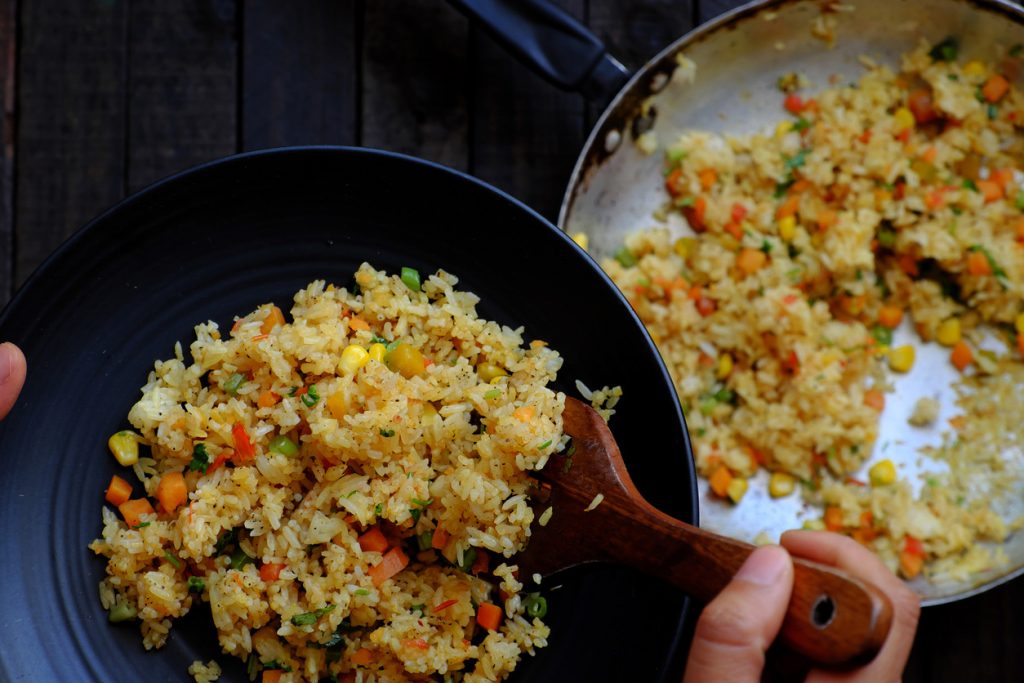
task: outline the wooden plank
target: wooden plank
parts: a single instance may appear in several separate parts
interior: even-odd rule
[[[480,29],[472,28],[470,47],[473,81],[472,93],[471,162],[470,171],[475,175],[505,190],[552,220],[556,220],[559,206],[575,160],[581,150],[584,137],[584,104],[581,95],[564,92],[549,84],[511,56]],[[557,4],[578,18],[584,19],[584,0],[557,0]]]
[[[13,223],[14,197],[14,158],[15,110],[16,28],[17,0],[0,0],[0,100],[2,104],[2,117],[0,121],[0,309],[4,306],[12,294],[14,262],[14,227]]]
[[[447,5],[436,0],[372,0],[365,3],[363,26],[361,113],[361,144],[417,155],[459,169],[466,169],[468,164],[467,61],[467,20]]]
[[[361,16],[357,3],[320,0],[313,2],[281,2],[277,0],[252,0],[245,3],[243,15],[242,148],[246,150],[278,146],[309,144],[356,144],[358,137],[358,21]]]
[[[204,161],[235,152],[237,148],[237,70],[236,6],[234,0],[163,0],[159,2],[130,2],[128,138],[127,183],[130,192],[156,180]]]
[[[22,2],[19,9],[18,122],[16,141],[16,200],[15,239],[17,246],[14,276],[16,286],[72,231],[123,196],[125,153],[125,101],[127,62],[127,4],[122,0],[91,3],[68,4],[57,11],[48,3]]]

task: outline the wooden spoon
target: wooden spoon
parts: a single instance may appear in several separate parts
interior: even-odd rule
[[[575,448],[572,456],[553,456],[538,476],[542,483],[529,545],[516,559],[521,580],[528,582],[535,573],[544,576],[578,564],[603,561],[626,565],[672,583],[697,600],[706,604],[728,583],[755,546],[707,532],[673,518],[648,504],[630,481],[616,443],[603,418],[588,405],[567,396],[563,415],[564,431],[572,437]],[[795,585],[779,638],[786,646],[817,664],[835,668],[853,667],[871,660],[886,640],[892,617],[892,607],[887,597],[876,587],[831,567],[794,557]],[[537,520],[542,516],[550,517],[542,527]],[[593,507],[598,495],[604,497]]]

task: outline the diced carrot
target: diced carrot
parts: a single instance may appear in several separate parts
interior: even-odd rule
[[[710,315],[717,310],[717,305],[714,300],[711,299],[702,295],[696,302],[696,308],[701,315],[705,317]]]
[[[158,484],[154,495],[166,512],[172,512],[183,503],[187,500],[188,493],[186,484],[182,473],[172,471],[164,474],[161,478]]]
[[[916,277],[919,273],[917,261],[911,254],[905,254],[900,255],[897,260],[899,266],[902,271],[909,276]]]
[[[484,602],[480,604],[477,610],[476,621],[480,626],[487,630],[493,631],[497,630],[501,622],[503,615],[503,611],[501,607],[493,604]]]
[[[210,474],[212,473],[226,462],[231,459],[234,454],[233,450],[228,449],[222,452],[213,462],[208,468],[206,473]]]
[[[370,329],[370,326],[368,322],[362,319],[357,316],[350,316],[348,325],[350,329],[358,331],[365,331]]]
[[[1015,240],[1019,243],[1024,244],[1024,217],[1020,217],[1014,225]]]
[[[698,172],[698,178],[702,188],[706,191],[711,189],[717,181],[717,171],[713,168],[709,167]]]
[[[400,641],[403,647],[409,647],[418,649],[423,650],[429,650],[429,645],[425,639],[421,638],[416,638],[414,639],[407,639]]]
[[[513,417],[522,422],[529,422],[533,420],[535,413],[535,409],[531,404],[517,408],[513,413]]]
[[[476,557],[470,571],[472,574],[476,575],[488,572],[490,563],[490,556],[488,552],[480,548],[477,553]]]
[[[940,188],[928,192],[925,197],[925,203],[928,209],[937,209],[942,207],[945,202],[944,191]]]
[[[884,410],[885,406],[885,396],[883,392],[877,389],[870,389],[865,391],[863,401],[865,405],[874,409],[880,412]]]
[[[697,196],[692,205],[683,208],[683,214],[694,231],[699,232],[706,230],[705,215],[707,204],[706,198],[702,196]]]
[[[741,240],[744,233],[742,227],[738,223],[734,222],[729,222],[724,226],[724,230],[734,237],[737,240]]]
[[[794,114],[800,114],[804,109],[806,105],[799,95],[791,93],[792,94],[787,95],[784,101],[783,105],[786,110]]]
[[[896,200],[900,200],[904,198],[906,189],[906,182],[897,182],[894,187],[893,194],[893,198]]]
[[[902,320],[903,316],[903,310],[896,306],[882,306],[879,311],[878,318],[878,322],[882,325],[889,328],[894,328],[898,326]]]
[[[719,465],[714,471],[709,479],[709,483],[710,487],[715,494],[720,497],[726,497],[729,485],[733,479],[733,475],[725,465]]]
[[[131,499],[117,506],[129,528],[134,527],[142,522],[141,517],[144,514],[155,515],[155,511],[147,498]]]
[[[990,203],[1003,197],[1003,188],[999,183],[993,180],[977,180],[976,184],[986,203]]]
[[[917,576],[923,568],[924,556],[916,555],[905,551],[899,552],[899,563],[901,572],[906,578],[911,579]]]
[[[767,262],[767,256],[762,250],[748,248],[744,248],[737,257],[736,262],[738,268],[743,272],[747,274],[751,274],[756,272],[765,266]]]
[[[255,456],[255,450],[251,442],[243,424],[237,421],[232,428],[232,432],[236,454],[240,463],[244,463],[252,460]]]
[[[838,531],[842,529],[844,525],[843,526],[842,510],[837,506],[828,506],[825,511],[824,518],[825,527],[830,531]]]
[[[814,112],[820,111],[820,106],[816,99],[810,98],[804,102],[804,110]]]
[[[917,123],[927,123],[938,118],[938,114],[934,108],[931,91],[925,87],[911,91],[908,95],[907,106],[912,113]]]
[[[921,159],[926,162],[930,164],[934,164],[938,152],[937,148],[933,145],[928,147],[921,155]]]
[[[998,184],[1002,189],[1004,193],[1008,184],[1011,183],[1014,177],[1014,169],[1010,168],[1001,168],[992,171],[989,176],[989,179]]]
[[[997,73],[991,76],[982,87],[982,94],[987,101],[991,103],[997,102],[1006,94],[1009,89],[1010,85],[1006,78]]]
[[[922,541],[908,534],[904,536],[904,543],[903,550],[908,553],[924,557],[926,553]]]
[[[257,406],[260,408],[266,408],[274,406],[281,398],[281,396],[270,390],[264,390],[259,396],[257,400]]]
[[[280,325],[284,325],[286,321],[283,312],[276,305],[272,305],[267,316],[264,320],[261,326],[261,333],[268,334],[276,327]]]
[[[450,534],[441,527],[439,525],[434,531],[431,543],[431,547],[438,550],[442,550],[447,544],[450,538]]]
[[[907,127],[895,135],[895,138],[901,142],[905,143],[909,140],[911,132],[911,128]]]
[[[811,182],[805,178],[801,178],[791,185],[787,193],[790,195],[797,195],[808,189],[812,186]]]
[[[387,549],[389,543],[379,527],[374,526],[357,538],[361,549],[365,552],[382,552]]]
[[[858,138],[860,142],[865,144],[869,143],[872,137],[872,129],[865,129]]]
[[[967,343],[961,340],[953,348],[950,359],[952,364],[962,373],[973,361],[973,351]]]
[[[779,219],[795,215],[798,209],[800,199],[798,195],[790,195],[780,204],[776,211],[776,218]]]
[[[409,559],[399,547],[394,547],[385,554],[381,562],[368,570],[368,574],[370,577],[374,586],[378,586],[404,569],[409,564]]]
[[[105,500],[115,506],[119,506],[130,499],[132,491],[132,485],[124,479],[114,474],[105,493]]]
[[[819,231],[823,232],[837,223],[838,217],[835,211],[826,208],[819,211],[816,217],[816,220]]]
[[[279,683],[280,680],[284,672],[282,669],[265,669],[262,673],[261,683]]]
[[[351,656],[351,661],[358,666],[367,666],[373,661],[374,657],[373,651],[367,648],[360,648]]]
[[[986,255],[980,251],[973,251],[968,254],[966,261],[966,267],[968,274],[976,276],[984,276],[992,274],[992,270],[991,265]]]
[[[703,297],[702,288],[698,285],[693,285],[689,290],[688,295],[687,295],[690,300],[697,301]]]
[[[261,579],[265,582],[272,582],[278,580],[281,572],[286,566],[284,563],[266,563],[261,566],[259,571]]]
[[[1018,349],[1022,356],[1024,356],[1024,333],[1017,333],[1016,338]]]
[[[783,363],[783,365],[787,372],[794,375],[798,372],[800,363],[799,362],[799,358],[795,351],[796,350],[791,350]]]
[[[682,180],[682,169],[677,167],[670,172],[665,181],[667,191],[674,197],[679,195],[682,191],[681,178]]]
[[[732,205],[731,216],[733,222],[738,223],[742,222],[748,213],[748,209],[742,204],[737,202]]]
[[[442,612],[453,605],[454,605],[459,601],[456,599],[450,599],[444,601],[432,610],[434,614]]]

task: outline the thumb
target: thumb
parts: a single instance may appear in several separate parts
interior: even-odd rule
[[[780,546],[768,546],[757,549],[751,554],[730,583],[705,607],[697,625],[688,660],[684,683],[717,683],[721,681],[740,683],[757,683],[761,678],[766,652],[780,629],[791,594],[793,582],[793,565],[788,553]]]
[[[24,355],[18,347],[8,342],[3,342],[0,346],[0,419],[4,418],[12,408],[17,397],[21,390],[25,380],[26,372],[26,361]]]

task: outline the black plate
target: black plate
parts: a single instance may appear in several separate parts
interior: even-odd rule
[[[0,585],[0,677],[4,680],[181,681],[192,660],[216,658],[226,670],[225,681],[246,681],[240,662],[220,653],[207,610],[199,609],[176,623],[165,649],[145,653],[136,624],[110,625],[98,601],[97,584],[104,574],[104,561],[85,546],[100,533],[104,489],[118,467],[106,448],[106,437],[127,425],[125,417],[155,359],[171,357],[175,340],[188,347],[194,323],[211,319],[223,325],[268,300],[290,309],[291,295],[315,278],[346,284],[362,260],[392,272],[407,264],[429,273],[441,267],[460,276],[460,287],[481,295],[480,314],[514,326],[526,325],[528,338],[545,339],[565,357],[558,388],[573,393],[576,377],[593,387],[621,384],[626,392],[612,423],[634,482],[651,503],[685,521],[697,522],[696,490],[690,446],[673,386],[640,322],[598,267],[562,233],[521,203],[468,176],[413,158],[361,149],[299,148],[236,156],[182,173],[127,199],[76,234],[37,271],[0,316],[0,337],[21,344],[29,360],[28,380],[18,405],[0,428],[0,556],[4,561]],[[674,590],[619,568],[593,567],[564,575],[549,599],[550,646],[520,664],[513,681],[656,680],[678,675],[679,642],[687,620],[685,598]]]

